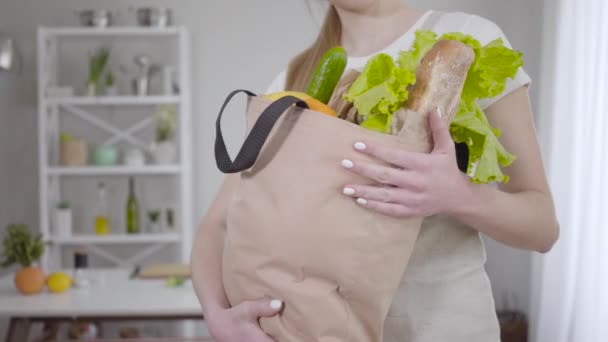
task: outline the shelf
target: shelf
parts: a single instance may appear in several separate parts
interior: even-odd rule
[[[111,244],[155,243],[174,242],[178,242],[181,237],[178,233],[141,233],[139,234],[126,234],[90,235],[78,235],[63,237],[51,236],[47,239],[50,242],[62,245]]]
[[[118,26],[105,28],[85,27],[75,26],[73,27],[45,27],[42,31],[51,36],[61,37],[90,36],[170,36],[179,34],[183,29],[180,27],[155,28],[151,27],[123,26]]]
[[[79,176],[102,175],[169,175],[178,174],[180,170],[179,165],[152,165],[148,166],[133,167],[129,166],[94,166],[72,167],[49,167],[46,174],[59,176],[63,175],[68,176]]]
[[[179,96],[99,96],[95,97],[77,96],[71,97],[46,97],[46,103],[53,105],[152,105],[173,104],[177,104],[181,101]]]

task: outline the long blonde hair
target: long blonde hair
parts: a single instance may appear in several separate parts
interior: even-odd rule
[[[334,5],[330,4],[322,26],[318,36],[314,43],[307,49],[302,52],[291,60],[287,68],[286,85],[286,90],[299,91],[305,91],[311,76],[317,63],[322,57],[326,51],[340,43],[341,29],[341,22],[337,11]]]

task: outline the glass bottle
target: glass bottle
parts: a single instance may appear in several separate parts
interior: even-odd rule
[[[134,178],[130,176],[129,181],[129,192],[127,200],[126,211],[126,217],[127,233],[131,234],[140,233],[139,216],[139,208],[137,198],[135,194],[135,189]]]
[[[105,235],[109,233],[110,229],[110,224],[108,215],[107,202],[107,198],[105,185],[103,182],[99,182],[97,188],[98,192],[97,205],[95,217],[95,233],[99,235]]]

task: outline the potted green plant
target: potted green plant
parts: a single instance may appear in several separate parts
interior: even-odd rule
[[[106,74],[105,79],[105,95],[110,96],[114,96],[118,95],[118,90],[115,84],[115,79],[114,75],[112,71],[108,71]]]
[[[177,149],[174,140],[174,136],[176,125],[176,111],[174,106],[169,105],[165,105],[159,107],[155,115],[156,127],[156,140],[152,147],[152,151],[156,164],[170,164],[175,163]]]
[[[160,232],[160,222],[159,217],[160,219],[160,210],[150,210],[147,212],[148,220],[148,227],[147,231],[152,233],[156,233]]]
[[[87,95],[92,96],[96,96],[101,94],[101,78],[107,65],[110,53],[108,48],[102,47],[95,52],[89,59],[89,74],[87,84]]]
[[[6,229],[6,235],[3,241],[4,253],[4,259],[1,264],[2,267],[8,267],[14,264],[19,264],[22,268],[15,273],[14,281],[16,288],[23,294],[33,294],[38,293],[45,287],[45,275],[42,269],[36,265],[44,250],[44,245],[40,235],[35,236],[31,233],[26,225],[20,224],[9,225]]]

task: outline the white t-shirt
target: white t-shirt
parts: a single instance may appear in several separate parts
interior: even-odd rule
[[[439,35],[450,32],[460,32],[471,35],[478,40],[484,45],[498,38],[502,38],[506,46],[512,47],[502,31],[496,24],[489,20],[479,16],[460,12],[453,12],[451,13],[443,13],[434,25],[432,30]],[[348,57],[347,69],[353,69],[361,71],[370,58],[380,53],[386,53],[396,58],[401,50],[408,50],[412,45],[415,38],[415,32],[422,26],[433,11],[427,11],[409,30],[396,40],[383,49],[363,57]],[[490,99],[484,99],[480,101],[480,105],[485,109],[493,103],[521,86],[529,84],[531,80],[527,73],[521,67],[515,78],[508,80],[505,91],[497,97]],[[286,70],[283,70],[272,82],[267,91],[269,93],[285,90],[286,76]]]

